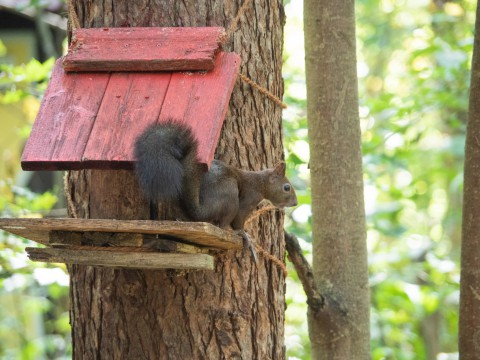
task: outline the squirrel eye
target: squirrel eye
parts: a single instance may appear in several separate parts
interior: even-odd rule
[[[284,184],[283,186],[283,190],[286,192],[290,192],[291,189],[291,185],[287,183],[288,184]]]

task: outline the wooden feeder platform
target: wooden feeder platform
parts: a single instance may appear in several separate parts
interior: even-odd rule
[[[80,219],[65,218],[67,219],[9,218],[0,220],[0,229],[47,246],[43,248],[25,248],[29,257],[32,261],[57,262],[108,267],[155,269],[191,269],[212,270],[214,266],[212,252],[220,250],[242,249],[242,238],[230,231],[224,230],[208,223],[142,220]]]
[[[134,145],[136,139],[148,126],[172,120],[189,125],[198,143],[198,160],[208,166],[212,161],[233,88],[239,72],[240,55],[220,51],[226,30],[219,27],[195,28],[153,28],[98,28],[74,30],[68,54],[57,61],[39,111],[23,153],[21,162],[23,170],[70,170],[89,169],[132,170],[135,164]],[[126,221],[101,219],[0,219],[0,229],[39,242],[47,248],[26,248],[30,260],[115,267],[197,269],[213,269],[212,250],[242,249],[242,240],[232,232],[226,231],[207,223],[139,220]]]

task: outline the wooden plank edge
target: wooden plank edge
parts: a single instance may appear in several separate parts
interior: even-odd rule
[[[77,250],[53,248],[38,248],[26,247],[26,251],[30,260],[38,262],[61,263],[106,267],[123,268],[152,269],[172,269],[195,270],[214,270],[214,257],[206,254],[183,254],[169,253],[147,252],[125,252],[85,250]]]
[[[112,159],[94,160],[84,159],[80,161],[58,161],[44,160],[40,161],[24,160],[21,161],[21,168],[25,171],[57,171],[80,170],[85,170],[89,169],[96,170],[133,170],[135,167],[135,160],[110,160]],[[209,164],[204,164],[205,166],[209,166]]]
[[[214,58],[215,54],[212,51],[212,58],[196,60],[182,59],[165,59],[161,61],[157,60],[131,59],[123,61],[119,60],[112,62],[99,61],[97,62],[89,60],[73,60],[65,59],[63,62],[64,70],[67,72],[153,72],[162,71],[166,72],[179,71],[208,71],[213,69],[215,64]]]
[[[163,32],[182,34],[188,37],[200,33],[204,36],[208,35],[217,37],[218,43],[225,35],[226,31],[224,27],[218,26],[192,26],[180,27],[176,26],[164,27],[160,26],[140,27],[105,27],[89,28],[80,28],[72,30],[72,43],[75,41],[85,41],[84,39],[91,37],[100,38],[121,38],[119,39],[132,38],[129,40],[135,40],[139,38],[148,38],[156,40]]]
[[[105,170],[134,170],[134,160],[108,160],[110,159],[92,161],[87,159],[83,159],[79,161],[55,161],[49,160],[35,161],[22,159],[21,164],[22,170],[27,171],[40,171],[44,170],[53,171],[82,170],[90,169]]]
[[[224,104],[223,108],[219,117],[221,120],[218,125],[220,126],[216,129],[215,142],[209,146],[209,151],[204,154],[200,153],[196,155],[203,161],[210,164],[214,157],[215,151],[217,147],[220,135],[221,130],[223,126],[231,98],[232,93],[235,85],[237,81],[238,76],[240,72],[241,61],[241,57],[237,53],[231,52],[221,52],[219,57],[217,54],[216,61],[220,62],[221,61],[231,64],[233,63],[233,68],[231,80],[225,93],[223,98]],[[218,99],[219,102],[223,99]],[[216,65],[220,67],[220,64]]]
[[[37,235],[44,234],[44,239],[37,236],[34,241],[44,244],[48,243],[49,239],[49,231],[55,230],[62,231],[100,232],[139,233],[145,234],[172,235],[172,228],[176,231],[180,230],[188,234],[189,239],[183,238],[182,241],[206,246],[204,241],[197,242],[191,237],[200,236],[206,234],[217,238],[215,246],[208,245],[208,247],[223,250],[243,249],[243,243],[241,237],[231,231],[219,228],[212,224],[203,222],[153,221],[155,220],[125,220],[103,219],[84,219],[62,218],[51,219],[49,218],[0,218],[0,229],[27,238],[29,237],[24,235],[29,232],[36,232]]]

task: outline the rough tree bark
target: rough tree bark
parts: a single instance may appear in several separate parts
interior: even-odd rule
[[[113,270],[84,266],[71,266],[71,316],[74,359],[281,359],[285,357],[284,336],[285,285],[282,270],[261,257],[257,266],[240,252],[230,252],[217,258],[215,270],[183,273],[172,271]],[[282,157],[281,109],[249,86],[238,82],[234,90],[228,114],[217,150],[216,157],[241,168],[258,170],[272,165]],[[83,27],[170,26],[228,26],[244,1],[205,0],[201,1],[149,0],[77,0],[74,5]],[[281,0],[267,0],[260,2],[252,2],[233,37],[223,48],[239,53],[242,58],[241,72],[263,85],[280,97],[284,91],[281,73],[284,12]],[[90,170],[69,173],[69,189],[80,217],[91,218],[146,219],[151,217],[147,202],[142,198],[132,172],[126,171],[99,171]],[[283,218],[282,212],[270,212],[263,215],[247,228],[252,237],[272,254],[283,260],[285,252],[282,226]],[[176,218],[177,209],[160,207],[157,212],[160,218]]]
[[[354,0],[320,1],[305,0],[304,5],[304,24],[306,57],[307,109],[309,130],[313,225],[313,276],[322,301],[310,303],[308,315],[313,359],[370,359],[369,336],[369,295],[364,204],[360,128],[359,124],[356,59]]]
[[[464,360],[479,358],[480,350],[480,324],[478,320],[480,316],[480,274],[478,267],[480,260],[480,223],[479,219],[480,209],[480,142],[479,138],[480,130],[480,21],[480,3],[477,3],[476,19],[474,39],[474,47],[472,61],[471,79],[465,153],[463,211],[461,255],[460,309],[459,324],[459,350],[460,358]]]

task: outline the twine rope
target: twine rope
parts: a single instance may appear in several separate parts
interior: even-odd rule
[[[253,220],[261,215],[266,212],[272,211],[276,211],[279,209],[272,205],[266,205],[257,210],[251,214],[249,216],[245,222],[245,226],[246,225],[253,221]]]
[[[287,108],[287,105],[278,97],[264,87],[255,82],[245,75],[241,73],[239,75],[240,79],[248,84],[265,96],[273,101],[283,109]],[[233,34],[236,30],[241,17],[244,15],[247,9],[251,2],[251,0],[245,0],[232,21],[229,26],[224,37],[220,42],[222,46],[231,38]]]
[[[271,254],[258,244],[252,241],[258,254],[268,259],[278,267],[282,270],[284,277],[287,277],[288,271],[284,262],[283,262],[275,256]],[[266,212],[272,211],[276,211],[279,209],[272,205],[267,205],[258,209],[249,216],[246,221],[245,226],[261,215]]]
[[[272,93],[264,87],[255,82],[245,75],[241,73],[239,75],[240,79],[248,84],[257,90],[265,96],[273,101],[283,109],[287,109],[287,105],[279,98]]]
[[[229,26],[224,37],[223,38],[220,45],[224,45],[232,36],[234,32],[235,32],[241,17],[245,14],[247,8],[250,4],[251,0],[245,0],[245,1],[240,8],[237,13],[237,14],[232,21]]]

